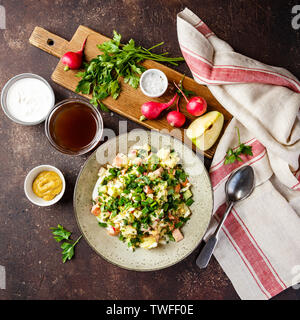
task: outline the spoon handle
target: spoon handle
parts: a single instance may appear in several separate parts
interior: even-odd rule
[[[231,202],[228,206],[225,213],[224,214],[222,219],[216,229],[214,233],[210,236],[205,245],[202,249],[196,261],[197,266],[201,269],[206,268],[209,262],[214,250],[218,240],[218,234],[224,222],[231,210],[233,206],[233,202]]]

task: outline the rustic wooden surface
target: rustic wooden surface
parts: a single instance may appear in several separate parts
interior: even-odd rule
[[[168,101],[173,97],[176,89],[172,82],[179,83],[183,75],[175,70],[154,61],[146,61],[142,64],[148,69],[154,68],[159,69],[165,73],[169,82],[169,86],[165,94],[158,98],[149,98],[144,95],[140,89],[135,89],[121,80],[122,86],[122,90],[120,96],[116,100],[111,97],[109,97],[103,101],[110,110],[115,112],[150,129],[167,131],[173,136],[183,141],[189,141],[185,135],[184,131],[196,117],[190,115],[184,107],[186,103],[182,97],[179,105],[181,112],[185,114],[186,118],[186,122],[182,128],[174,128],[167,122],[166,117],[167,112],[163,112],[161,116],[157,119],[153,120],[140,121],[141,112],[140,108],[142,104],[148,101],[156,101],[162,103]],[[33,45],[55,56],[60,57],[67,51],[78,51],[85,39],[87,39],[84,50],[85,58],[88,62],[100,54],[97,45],[109,40],[110,39],[87,27],[80,25],[70,41],[67,45],[64,40],[42,28],[36,26],[28,41]],[[208,105],[207,112],[214,110],[221,112],[224,116],[224,123],[222,131],[218,140],[209,150],[204,151],[205,156],[212,158],[215,152],[218,142],[232,117],[230,113],[217,101],[206,86],[200,85],[191,78],[186,76],[183,83],[185,89],[194,92],[198,96],[204,97]],[[53,81],[74,92],[77,86],[79,79],[75,76],[78,71],[74,70],[64,71],[64,65],[59,61],[57,66],[50,77]],[[82,95],[90,100],[93,95]]]
[[[10,121],[1,110],[0,115],[1,153],[0,188],[0,265],[6,266],[7,280],[7,290],[0,290],[0,299],[238,299],[233,286],[214,258],[206,270],[198,270],[195,263],[199,248],[181,263],[168,269],[151,273],[140,273],[123,270],[108,263],[95,254],[85,241],[81,240],[76,249],[76,258],[62,265],[59,246],[52,238],[49,228],[59,223],[73,231],[74,238],[79,235],[72,208],[72,194],[77,174],[87,156],[71,157],[59,153],[46,142],[43,125],[24,127]],[[190,0],[175,1],[121,0],[98,1],[86,0],[79,1],[47,0],[36,1],[4,0],[0,3],[6,8],[7,18],[7,30],[0,30],[0,90],[9,78],[23,72],[31,72],[39,74],[49,80],[55,91],[57,101],[76,95],[50,81],[50,76],[57,63],[57,59],[28,44],[28,39],[35,26],[40,26],[66,39],[71,39],[79,24],[85,25],[106,35],[110,35],[114,29],[121,33],[125,41],[132,37],[139,43],[147,47],[164,40],[166,49],[173,55],[179,55],[176,32],[176,13],[187,6],[203,18],[216,34],[228,42],[239,52],[267,63],[287,68],[300,78],[300,31],[293,30],[291,26],[291,8],[297,1],[252,0],[254,1]],[[23,190],[23,184],[26,174],[32,167],[45,163],[55,165],[64,172],[67,183],[66,193],[58,204],[49,208],[40,208],[33,205],[26,199]],[[108,113],[103,115],[105,126],[114,129],[115,133],[119,132],[118,122],[125,119],[120,116]],[[274,299],[300,299],[300,291],[290,288]],[[128,121],[128,130],[139,127],[138,124]],[[176,69],[190,75],[185,64]]]

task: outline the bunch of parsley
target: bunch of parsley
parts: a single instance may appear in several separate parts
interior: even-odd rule
[[[121,90],[120,77],[124,78],[124,82],[129,84],[134,88],[138,88],[139,84],[140,76],[146,69],[139,64],[145,60],[152,60],[162,62],[167,62],[176,66],[178,61],[182,61],[185,60],[181,57],[171,58],[173,57],[167,57],[168,53],[156,54],[151,51],[164,43],[162,42],[148,49],[136,45],[134,40],[132,39],[125,45],[121,44],[121,35],[114,31],[112,39],[97,46],[103,53],[90,61],[89,63],[84,63],[85,70],[83,72],[79,72],[76,76],[82,78],[77,85],[76,92],[84,94],[90,94],[92,91],[92,96],[91,103],[96,107],[100,104],[101,109],[104,111],[108,111],[104,104],[100,101],[111,95],[113,99],[117,99]]]

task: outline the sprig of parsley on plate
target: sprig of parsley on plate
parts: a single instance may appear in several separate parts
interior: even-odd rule
[[[121,91],[121,84],[120,79],[123,78],[125,83],[127,83],[134,88],[138,88],[141,74],[147,69],[140,64],[145,60],[150,60],[169,63],[177,66],[177,62],[185,60],[181,57],[167,57],[168,53],[156,54],[151,51],[164,43],[162,42],[148,49],[136,45],[134,40],[132,39],[125,45],[121,44],[121,35],[114,31],[112,39],[97,46],[103,53],[99,55],[88,63],[84,63],[84,72],[78,72],[76,76],[82,78],[78,83],[75,91],[84,94],[90,94],[92,91],[92,98],[90,102],[96,107],[100,104],[100,108],[104,111],[109,110],[101,101],[110,96],[114,99],[117,99]]]
[[[241,154],[253,156],[252,150],[252,146],[248,146],[240,142],[240,133],[238,128],[236,128],[237,130],[238,140],[239,144],[238,148],[234,151],[232,148],[228,149],[225,159],[225,165],[228,164],[235,163],[233,162],[238,161],[243,162],[242,158],[240,156]]]
[[[56,228],[50,228],[52,231],[53,229],[52,234],[54,235],[54,239],[58,242],[64,241],[63,242],[61,246],[62,252],[63,257],[62,258],[64,264],[67,260],[71,260],[74,255],[74,248],[77,243],[78,243],[82,236],[81,236],[74,242],[70,239],[69,239],[71,235],[71,232],[67,231],[64,227],[59,224]]]

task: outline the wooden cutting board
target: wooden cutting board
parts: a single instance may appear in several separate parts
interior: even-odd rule
[[[195,117],[186,112],[184,99],[181,99],[180,110],[188,117],[183,129],[175,129],[169,125],[166,119],[166,113],[165,111],[159,119],[154,120],[138,121],[141,115],[140,106],[147,101],[155,101],[164,102],[169,101],[174,94],[173,80],[177,83],[182,79],[182,74],[162,64],[152,61],[146,61],[142,64],[147,68],[155,68],[159,69],[165,73],[169,81],[169,87],[166,93],[162,97],[156,98],[150,98],[145,96],[140,89],[135,89],[122,82],[122,91],[117,101],[109,97],[103,101],[109,109],[123,116],[141,124],[150,129],[163,130],[183,141],[188,141],[184,134],[184,131]],[[31,35],[29,42],[33,45],[59,58],[67,51],[78,51],[81,47],[83,42],[87,38],[85,49],[85,59],[89,61],[101,53],[96,45],[108,40],[108,38],[84,26],[79,26],[72,39],[68,41],[40,27],[36,27]],[[213,156],[218,142],[226,127],[232,117],[213,96],[207,87],[197,83],[191,78],[185,76],[184,85],[185,89],[193,91],[198,95],[204,97],[208,104],[208,111],[216,110],[221,112],[224,116],[225,120],[223,130],[218,140],[212,148],[203,153],[209,158]],[[79,80],[75,75],[77,71],[70,70],[65,73],[63,65],[60,60],[51,77],[53,81],[74,92]],[[83,95],[87,98],[91,99],[91,96]]]

